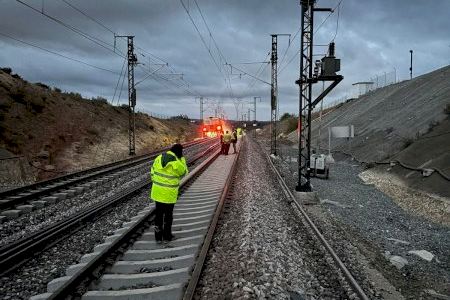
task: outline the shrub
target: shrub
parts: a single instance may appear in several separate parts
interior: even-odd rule
[[[51,88],[49,86],[43,83],[39,82],[37,82],[36,85],[42,88],[49,90]]]
[[[108,103],[107,99],[99,96],[94,98],[93,96],[91,99],[92,101],[96,101],[98,103],[102,103],[106,104]]]
[[[293,114],[285,113],[280,117],[280,121],[287,120],[285,119],[293,118],[294,116]]]
[[[37,113],[41,113],[43,110],[45,106],[45,105],[38,102],[31,102],[30,104],[33,111]]]
[[[290,118],[287,122],[286,132],[284,133],[289,133],[297,129],[298,125],[298,120],[295,118]]]
[[[176,116],[171,117],[171,119],[185,120],[189,120],[189,117],[186,115],[181,114]]]
[[[15,101],[21,103],[25,103],[25,90],[22,88],[17,88],[15,91],[11,92],[10,93],[11,98]]]
[[[4,67],[6,68],[0,68],[0,70],[8,74],[11,74],[12,73],[12,69],[8,67]]]
[[[23,79],[17,74],[12,74],[11,76],[16,79]]]
[[[60,89],[56,87],[54,87],[54,91],[58,93],[61,93],[62,92],[61,89]]]

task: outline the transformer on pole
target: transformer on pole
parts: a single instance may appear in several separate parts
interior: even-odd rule
[[[328,8],[314,8],[315,0],[301,0],[301,26],[299,78],[296,82],[299,86],[299,104],[298,127],[298,146],[299,150],[298,157],[298,182],[296,188],[297,191],[307,192],[311,191],[310,176],[311,136],[311,126],[312,122],[311,115],[314,108],[343,78],[341,75],[336,75],[336,72],[340,70],[340,60],[336,59],[334,55],[335,49],[334,43],[330,43],[328,56],[316,62],[316,66],[313,69],[313,53],[314,11],[332,11]],[[333,83],[325,89],[313,102],[312,97],[312,85],[320,81],[330,81]]]
[[[135,116],[136,96],[136,92],[134,78],[134,67],[137,63],[137,58],[134,53],[134,49],[133,40],[134,36],[130,36],[126,35],[127,36],[114,35],[115,38],[119,37],[123,37],[127,38],[127,58],[128,66],[127,70],[128,76],[128,89],[129,111],[129,155],[133,156],[136,154],[135,147]]]

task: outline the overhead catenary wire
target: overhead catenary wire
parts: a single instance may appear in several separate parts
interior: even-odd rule
[[[0,36],[1,35],[13,40],[27,45],[41,50],[54,55],[73,61],[90,67],[110,73],[119,75],[119,73],[113,70],[108,69],[91,64],[81,60],[64,55],[54,51],[50,50],[38,45],[28,42],[22,40],[14,37],[10,35],[0,32]]]
[[[60,0],[65,3],[70,7],[80,13],[100,26],[116,36],[115,31],[110,27],[104,24],[105,23],[92,16],[83,10],[65,0]],[[171,73],[177,72],[170,65],[169,67],[169,63],[160,57],[144,49],[138,45],[136,45],[135,48],[141,51],[139,54],[145,57],[144,53],[149,56],[162,62],[168,67]],[[152,71],[148,72],[142,68],[145,74],[145,78],[138,82],[139,83],[151,77],[156,81],[156,77],[160,75],[156,74],[157,71]],[[179,79],[184,83],[180,85],[177,85],[172,82],[171,83],[179,88],[183,85],[189,88],[189,83],[184,79]],[[187,94],[200,94],[196,91],[190,92]],[[152,73],[156,76],[150,76],[150,73]],[[119,38],[125,39],[123,36]],[[168,80],[165,77],[164,80]],[[113,46],[115,45],[107,44]],[[163,67],[159,69],[162,69],[164,66]]]
[[[217,62],[217,61],[213,54],[212,55],[211,47],[207,45],[205,39],[201,33],[191,14],[186,6],[182,0],[179,1],[186,12],[189,18],[200,38],[202,42],[213,62],[216,67],[221,75],[222,75],[227,83],[227,86],[230,90],[230,97],[234,98],[234,94],[232,89],[231,82],[230,78],[227,72],[225,70],[225,75],[223,70],[220,66],[221,64]],[[219,58],[224,60],[226,64],[226,60],[215,42],[215,40],[213,37],[212,33],[209,29],[209,26],[207,26],[206,21],[197,3],[196,2],[196,6],[200,13],[211,38],[212,38],[214,43],[218,50],[219,54]]]
[[[122,53],[117,53],[114,48],[110,48],[114,46],[114,45],[106,42],[98,38],[94,37],[79,29],[71,25],[67,24],[67,23],[40,10],[20,0],[15,1],[19,3],[46,17],[55,22],[74,32],[83,37],[91,41],[101,47],[113,53],[122,57],[126,56]]]

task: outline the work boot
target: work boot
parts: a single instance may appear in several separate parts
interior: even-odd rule
[[[155,234],[155,240],[158,244],[162,244],[161,243],[163,239],[163,233],[161,229],[159,227],[155,226],[154,228]]]
[[[166,243],[166,241],[169,242],[175,239],[175,236],[174,235],[170,233],[170,234],[164,236],[163,238]]]

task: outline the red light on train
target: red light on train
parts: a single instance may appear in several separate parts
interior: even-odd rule
[[[221,126],[219,126],[221,125],[217,126],[217,130],[221,130]]]

